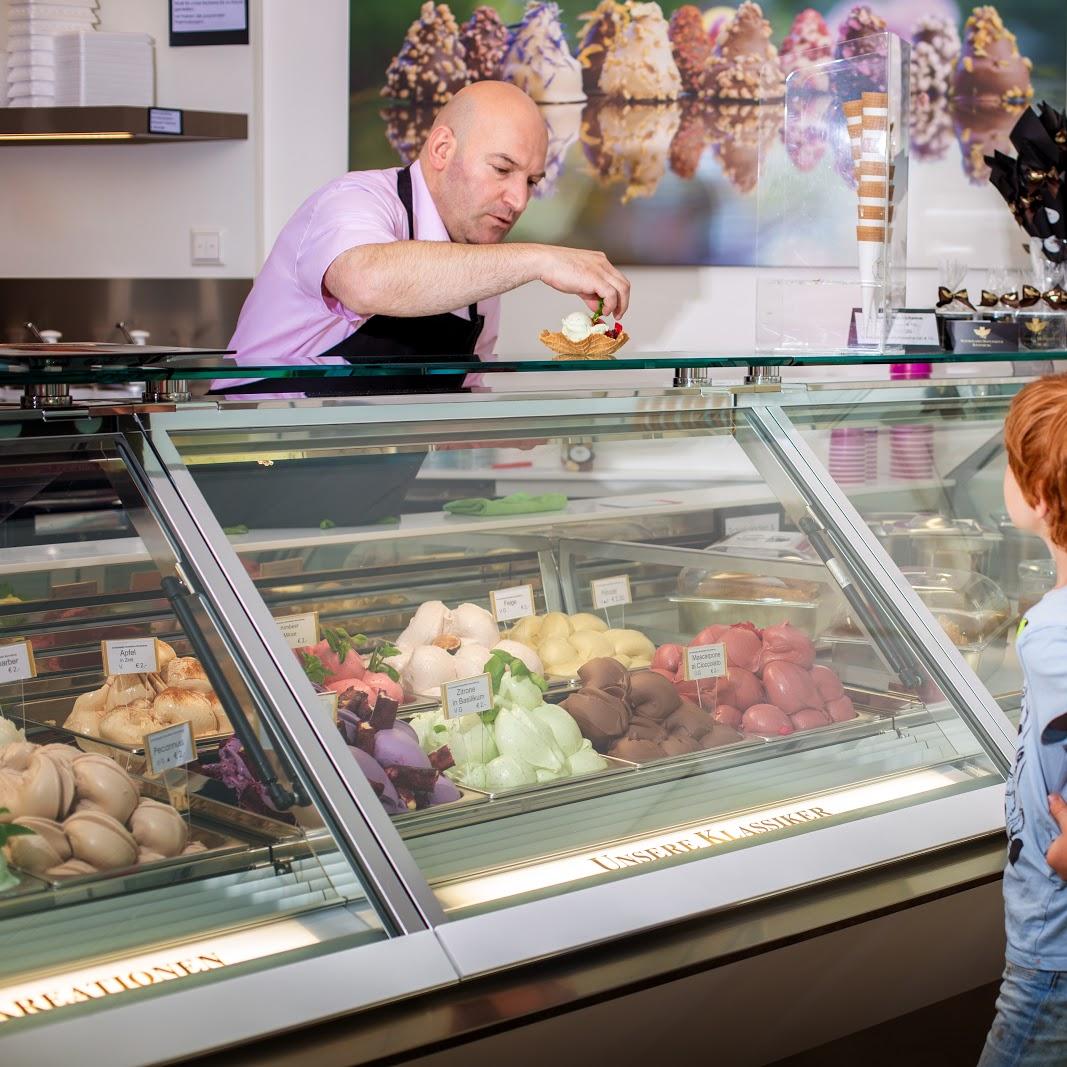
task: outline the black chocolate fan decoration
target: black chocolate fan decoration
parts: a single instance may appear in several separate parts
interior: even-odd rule
[[[1067,211],[1064,200],[1067,159],[1067,121],[1063,114],[1043,101],[1038,109],[1028,108],[1017,121],[1009,137],[1018,155],[1014,158],[999,151],[984,160],[990,168],[990,181],[1001,194],[1019,225],[1032,237],[1040,240],[1044,258],[1055,263],[1063,263],[1067,258]],[[1019,303],[1026,308],[1037,302],[1040,293],[1029,303],[1024,302],[1029,294],[1024,293]]]

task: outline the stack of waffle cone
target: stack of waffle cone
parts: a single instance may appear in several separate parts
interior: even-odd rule
[[[861,99],[845,102],[844,109],[851,145],[858,196],[856,233],[858,245],[863,314],[865,323],[871,328],[876,289],[885,283],[885,251],[891,230],[894,168],[889,162],[889,139],[888,94],[881,92],[864,92]]]
[[[611,358],[629,339],[628,333],[623,332],[616,337],[598,333],[591,334],[581,341],[571,341],[561,332],[542,330],[538,339],[561,359],[600,359]]]

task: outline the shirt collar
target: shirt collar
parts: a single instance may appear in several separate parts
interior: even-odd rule
[[[410,168],[413,198],[413,212],[415,227],[414,239],[426,241],[450,241],[451,239],[441,218],[422,174],[420,161],[416,160]]]

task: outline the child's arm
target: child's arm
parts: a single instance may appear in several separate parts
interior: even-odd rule
[[[1054,872],[1062,879],[1067,881],[1067,803],[1059,794],[1050,794],[1049,799],[1049,811],[1059,827],[1060,833],[1053,841],[1046,853],[1046,860]]]

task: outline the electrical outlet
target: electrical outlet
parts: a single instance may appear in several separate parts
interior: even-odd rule
[[[222,234],[219,230],[191,229],[191,264],[196,265],[222,265],[221,242]]]

